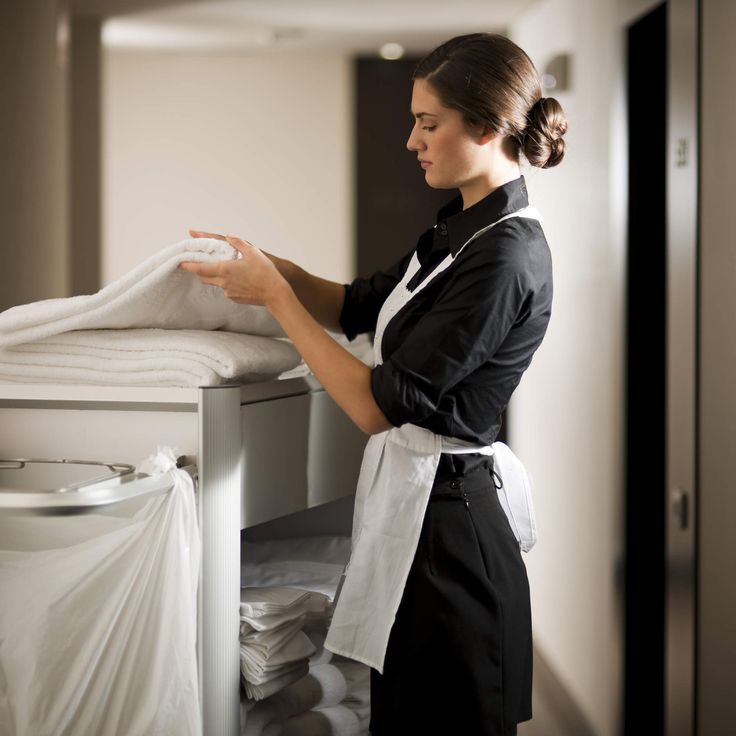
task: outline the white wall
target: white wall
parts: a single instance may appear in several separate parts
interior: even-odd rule
[[[511,403],[510,441],[533,475],[540,539],[526,559],[532,592],[535,645],[545,654],[599,736],[620,734],[622,711],[622,600],[624,467],[624,372],[626,143],[624,97],[624,24],[654,2],[618,2],[614,0],[546,0],[526,13],[510,29],[510,36],[529,54],[539,70],[558,52],[572,53],[571,85],[568,92],[549,93],[561,102],[569,120],[566,157],[558,169],[526,171],[531,200],[541,211],[553,255],[555,287],[552,319],[545,339]]]
[[[243,236],[263,249],[295,261],[308,270],[335,281],[349,280],[353,276],[351,95],[349,59],[337,52],[289,52],[254,54],[106,52],[103,91],[103,284],[121,275],[149,255],[187,236],[188,227]]]

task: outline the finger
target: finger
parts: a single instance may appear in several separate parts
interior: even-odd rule
[[[241,253],[245,253],[249,249],[255,247],[249,242],[234,236],[226,236],[226,240],[230,245]]]
[[[222,240],[226,240],[226,237],[224,235],[202,231],[199,231],[190,229],[189,233],[192,238],[212,238]]]
[[[178,267],[180,269],[201,277],[214,277],[220,275],[220,263],[188,262],[181,262]]]

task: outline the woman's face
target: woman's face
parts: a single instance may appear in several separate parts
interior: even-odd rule
[[[464,195],[477,187],[488,177],[489,159],[486,145],[488,136],[483,136],[480,128],[474,132],[466,126],[459,111],[443,106],[427,80],[418,79],[414,82],[411,107],[415,122],[407,143],[407,149],[415,152],[425,173],[425,180],[432,188],[459,188]]]

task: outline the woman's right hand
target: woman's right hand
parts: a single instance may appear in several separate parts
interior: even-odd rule
[[[344,300],[345,292],[342,284],[313,276],[289,260],[277,257],[259,248],[264,255],[274,264],[279,272],[291,286],[298,298],[314,318],[325,327],[334,332],[341,333],[342,329],[339,320]],[[213,238],[226,241],[226,235],[189,229],[189,233],[192,238]]]

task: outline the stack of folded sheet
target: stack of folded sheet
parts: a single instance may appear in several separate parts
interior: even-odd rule
[[[309,612],[326,614],[328,599],[321,594],[283,587],[271,587],[257,588],[250,587],[241,589],[240,626],[241,671],[247,696],[256,700],[261,700],[305,676],[309,670],[308,659],[317,649],[302,630]]]
[[[323,536],[287,539],[243,544],[245,562],[242,566],[241,577],[243,584],[259,586],[286,586],[271,588],[268,604],[282,603],[285,610],[302,611],[300,632],[308,637],[312,648],[307,664],[308,670],[299,678],[284,685],[278,682],[256,692],[269,694],[257,699],[253,685],[245,684],[248,697],[241,702],[241,734],[250,736],[360,736],[367,734],[370,715],[370,669],[366,665],[333,654],[324,648],[332,605],[341,575],[350,553],[350,537]],[[259,625],[268,622],[266,615],[276,615],[272,606],[268,612],[257,618]],[[252,597],[265,597],[261,587],[259,593],[247,594]],[[260,655],[249,653],[246,657],[251,661]],[[300,639],[301,651],[307,651],[304,641]],[[297,618],[291,618],[292,624],[295,630]],[[241,635],[241,662],[244,645]]]
[[[283,330],[264,307],[232,303],[217,286],[202,284],[199,279],[177,268],[184,261],[215,262],[237,259],[238,253],[230,245],[216,239],[187,239],[157,253],[95,294],[47,300],[14,307],[0,314],[0,381],[28,383],[71,383],[113,385],[195,386],[267,380],[297,367],[302,359],[284,335]]]

